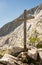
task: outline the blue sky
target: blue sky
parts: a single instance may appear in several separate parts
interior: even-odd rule
[[[1,27],[5,24],[13,20],[18,17],[22,12],[23,14],[24,9],[28,9],[27,10],[38,5],[42,3],[42,0],[0,0],[0,27]]]

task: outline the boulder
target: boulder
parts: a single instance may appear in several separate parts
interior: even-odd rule
[[[9,54],[5,54],[0,60],[0,63],[4,65],[24,65],[26,63],[22,63],[18,58],[13,56]]]
[[[27,52],[21,52],[17,57],[22,61],[23,61],[28,57]]]
[[[40,48],[38,49],[39,55],[42,61],[42,48]]]
[[[17,64],[18,59],[15,57],[11,55],[7,54],[6,54],[0,59],[0,63],[4,64],[8,64],[15,65],[15,61]]]
[[[5,53],[8,54],[15,56],[17,56],[22,50],[23,52],[23,48],[19,47],[7,46],[5,47],[3,47],[0,51],[0,58],[4,56]]]
[[[33,48],[30,50],[28,50],[28,57],[29,55],[32,59],[37,60],[37,49],[35,47],[33,50]]]

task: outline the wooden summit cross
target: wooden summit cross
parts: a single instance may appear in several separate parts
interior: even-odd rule
[[[19,19],[16,20],[23,22],[21,21],[24,21],[24,50],[25,52],[27,48],[26,45],[26,20],[33,19],[35,17],[31,15],[27,16],[27,14],[28,14],[26,10],[24,10],[24,14],[23,18]]]

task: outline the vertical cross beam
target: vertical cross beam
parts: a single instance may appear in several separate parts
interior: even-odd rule
[[[24,51],[26,51],[26,10],[24,10]]]

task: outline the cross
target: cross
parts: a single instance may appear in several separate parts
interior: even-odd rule
[[[27,48],[26,47],[26,20],[33,19],[35,17],[31,15],[28,15],[28,18],[27,16],[28,12],[27,14],[27,10],[24,10],[24,17],[20,19],[17,19],[17,21],[22,21],[20,22],[24,21],[24,50],[25,52]]]

